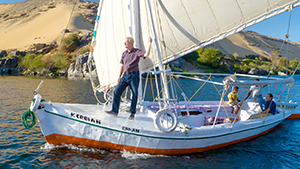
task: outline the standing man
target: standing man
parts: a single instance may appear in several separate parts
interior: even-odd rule
[[[244,100],[245,102],[246,100],[250,95],[252,93],[253,100],[257,103],[259,103],[259,104],[261,108],[262,111],[263,109],[264,100],[261,93],[261,89],[265,87],[266,86],[268,85],[265,84],[261,86],[255,85],[251,86],[250,90],[247,96]],[[259,81],[258,77],[257,79],[256,77],[255,81]]]
[[[131,115],[129,117],[130,120],[134,119],[136,111],[136,108],[138,96],[139,76],[139,68],[138,64],[141,57],[145,58],[145,57],[149,56],[151,47],[152,39],[153,38],[149,37],[149,45],[146,52],[139,49],[133,47],[134,43],[134,39],[130,37],[126,37],[125,40],[124,44],[126,49],[123,53],[122,56],[120,63],[121,63],[120,71],[118,80],[118,84],[115,89],[114,92],[112,110],[110,111],[106,111],[106,113],[111,115],[116,116],[118,115],[121,96],[126,87],[129,86],[132,92],[132,98],[130,110]]]
[[[238,99],[239,95],[238,96],[239,87],[236,86],[234,87],[232,92],[228,94],[229,103],[229,107],[230,105],[233,109],[233,113],[236,114],[237,114],[243,102]]]
[[[272,102],[273,98],[273,95],[270,93],[269,92],[266,96],[266,101],[267,101],[265,105],[265,108],[262,112],[262,114],[266,114],[270,113],[274,115],[275,115],[276,111],[276,104],[273,100]]]

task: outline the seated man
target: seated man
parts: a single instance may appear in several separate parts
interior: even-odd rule
[[[266,96],[266,102],[264,107],[266,108],[261,112],[265,114],[266,114],[270,113],[274,115],[275,115],[276,111],[276,104],[273,100],[272,102],[273,98],[273,95],[270,93],[269,92]]]
[[[241,108],[242,103],[243,102],[238,99],[239,95],[237,94],[239,89],[237,86],[235,87],[234,87],[232,92],[228,94],[229,103],[229,107],[230,105],[233,109],[233,113],[236,114],[238,113],[240,106]]]
[[[263,109],[264,100],[261,94],[261,89],[266,86],[267,86],[265,83],[265,85],[259,86],[260,85],[255,85],[251,86],[250,90],[247,96],[244,100],[245,102],[246,100],[250,95],[251,93],[252,95],[252,97],[256,104],[257,102],[260,106],[262,111]],[[255,81],[259,81],[258,77],[257,79],[256,77]]]

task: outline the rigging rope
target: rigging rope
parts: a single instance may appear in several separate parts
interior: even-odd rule
[[[172,75],[172,78],[178,87],[181,91],[183,94],[184,92],[183,91],[177,82]],[[187,96],[185,95],[184,95],[187,100],[188,100]]]
[[[190,101],[200,90],[206,83],[206,81],[201,85],[203,86],[199,86],[201,87],[194,93],[190,99],[187,100]],[[210,74],[208,79],[207,80],[211,79],[211,74]]]
[[[285,36],[285,40],[283,40],[280,50],[278,52],[274,62],[271,69],[268,74],[268,76],[269,78],[270,74],[274,67],[277,60],[278,56],[282,49],[285,42],[287,43],[287,54],[288,52],[288,44],[289,34],[291,19],[292,14],[291,16],[292,12],[292,11],[290,8],[290,12],[288,24],[287,32]],[[288,60],[287,61],[288,63]]]
[[[290,27],[292,10],[290,8],[290,12],[288,24],[287,33],[285,37],[286,37],[287,41],[287,57],[288,58],[289,50],[288,48],[289,46],[289,42],[288,44],[289,38],[289,33]],[[288,74],[288,62],[289,64],[288,60],[288,59],[287,59],[286,62],[286,77]]]
[[[43,79],[38,86],[34,92],[35,95],[36,93],[37,95],[38,91],[43,83],[51,68],[57,55],[59,51],[63,40],[65,35],[66,31],[63,31],[63,34],[61,40],[59,44],[58,49],[55,54],[53,59],[46,73],[43,78]],[[72,15],[73,15],[74,9],[77,3],[75,2],[70,15],[68,22],[65,29],[67,29],[70,23]]]

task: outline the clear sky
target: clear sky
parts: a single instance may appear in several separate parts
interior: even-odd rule
[[[284,13],[276,16],[264,21],[246,29],[246,30],[250,30],[258,33],[264,35],[274,37],[274,38],[285,39],[285,35],[287,32],[289,20],[290,12],[286,12]],[[299,41],[300,43],[300,7],[296,7],[292,11],[289,34],[290,36],[290,40],[295,42]],[[0,4],[3,3],[12,3],[16,2],[25,1],[23,0],[0,0]],[[100,1],[98,0],[90,0],[93,1]]]

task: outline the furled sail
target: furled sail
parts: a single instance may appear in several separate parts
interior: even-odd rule
[[[254,23],[264,20],[270,16],[276,15],[281,12],[288,11],[290,6],[296,0],[228,0],[224,1],[216,0],[149,0],[151,8],[154,25],[156,31],[163,62],[167,62],[173,60],[202,46],[209,44],[242,30]],[[119,64],[122,53],[125,50],[124,45],[124,38],[130,35],[131,28],[130,25],[132,19],[129,15],[131,10],[138,10],[138,16],[133,17],[136,22],[139,31],[132,32],[140,38],[135,40],[141,43],[137,44],[144,50],[149,36],[153,36],[147,5],[147,0],[133,0],[129,1],[119,0],[103,0],[97,32],[94,47],[94,58],[96,65],[101,86],[105,86],[116,82],[119,72]],[[153,45],[149,58],[141,59],[140,70],[144,71],[151,68],[159,63],[155,45]],[[138,3],[138,9],[130,9],[128,1]],[[276,14],[271,12],[277,11]]]

